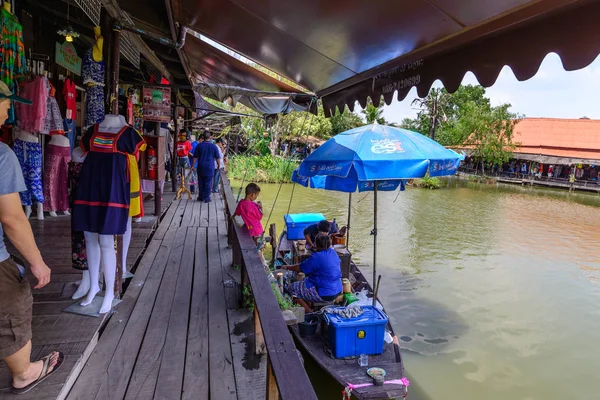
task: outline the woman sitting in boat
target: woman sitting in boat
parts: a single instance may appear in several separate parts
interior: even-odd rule
[[[337,296],[342,293],[341,270],[340,266],[341,262],[339,257],[335,251],[331,246],[331,241],[328,233],[319,233],[315,238],[316,251],[307,259],[298,265],[283,266],[284,269],[305,273],[306,278],[300,281],[295,282],[289,285],[288,290],[293,297],[312,303],[329,302],[335,300]]]

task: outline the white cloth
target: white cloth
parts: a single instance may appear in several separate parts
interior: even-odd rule
[[[219,160],[218,165],[216,160],[215,162],[215,168],[218,169],[222,169],[225,167],[224,164],[224,156],[222,151],[220,147],[217,144],[216,148],[217,147],[219,156]]]

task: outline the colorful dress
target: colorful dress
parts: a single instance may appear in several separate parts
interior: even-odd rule
[[[93,59],[93,50],[91,47],[84,55],[82,67],[82,74],[83,82],[86,87],[85,115],[84,130],[92,126],[103,121],[105,114],[105,102],[104,98],[105,72],[103,61],[97,62]]]
[[[23,39],[22,28],[16,17],[4,9],[0,10],[0,24],[1,28],[0,45],[0,79],[7,84],[13,93],[16,93],[20,82],[25,79],[26,73],[26,66],[25,51]],[[12,106],[8,113],[8,118],[4,124],[11,124],[15,123],[14,106],[15,103],[11,100]]]
[[[51,134],[49,135],[57,134],[64,135],[64,130],[63,121],[59,107],[55,97],[56,90],[46,77],[45,79],[48,92],[48,97],[46,103],[47,109],[46,116],[44,121],[44,125],[40,133],[45,134]]]
[[[72,268],[79,270],[87,270],[88,268],[86,246],[84,232],[71,230],[72,260]],[[73,208],[74,195],[79,184],[81,172],[84,163],[72,161],[69,164],[69,178],[71,190],[70,196],[71,208]]]
[[[64,84],[62,93],[64,97],[66,108],[65,119],[71,120],[75,120],[77,117],[76,111],[76,107],[77,101],[76,103],[77,96],[76,85],[71,79],[67,78]]]
[[[92,232],[106,235],[125,234],[129,213],[131,192],[130,191],[130,180],[131,174],[127,154],[136,154],[145,142],[140,134],[129,126],[125,126],[117,134],[100,132],[96,124],[93,129],[89,129],[83,137],[81,143],[82,149],[88,152],[82,168],[80,182],[76,193],[73,210],[72,229],[76,231]]]
[[[63,212],[69,210],[68,187],[68,165],[71,159],[70,147],[65,147],[49,144],[46,149],[43,178],[43,189],[45,201],[44,206],[44,211],[58,211]]]
[[[28,142],[17,139],[14,143],[13,149],[19,161],[28,191],[19,193],[21,200],[23,206],[32,206],[32,200],[37,203],[44,203],[44,198],[42,184],[42,151],[40,143],[36,142]]]
[[[48,108],[47,103],[49,96],[49,88],[47,85],[47,78],[42,76],[38,76],[31,81],[26,83],[18,94],[34,103],[31,105],[26,105],[22,103],[15,103],[15,106],[21,129],[27,132],[34,133],[39,133],[43,130]]]

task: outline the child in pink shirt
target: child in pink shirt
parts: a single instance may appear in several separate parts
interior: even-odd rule
[[[241,200],[238,204],[234,215],[241,217],[249,231],[251,236],[255,239],[263,234],[263,227],[261,221],[263,214],[261,202],[255,202],[255,201],[260,193],[260,187],[254,183],[249,183],[245,189],[245,199]]]

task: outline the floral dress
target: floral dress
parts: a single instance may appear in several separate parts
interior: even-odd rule
[[[85,115],[84,130],[104,120],[105,112],[105,100],[104,96],[105,76],[104,61],[96,62],[93,58],[93,50],[91,47],[85,54],[83,59],[82,72],[83,83],[86,87]]]

